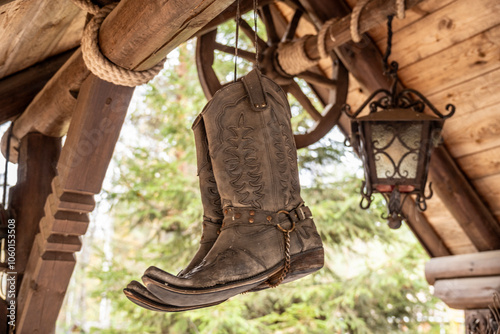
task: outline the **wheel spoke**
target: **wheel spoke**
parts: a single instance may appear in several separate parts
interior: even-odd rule
[[[337,84],[336,80],[334,80],[327,78],[320,74],[315,73],[310,71],[306,71],[299,74],[298,77],[302,79],[311,84],[313,84],[325,87],[329,89],[336,89],[337,85]]]
[[[239,22],[241,30],[247,35],[255,47],[255,33],[251,26],[244,20],[240,18]],[[258,36],[257,35],[257,40],[259,51],[260,52],[261,52],[267,47],[267,43]]]
[[[256,61],[256,55],[255,53],[244,50],[238,48],[238,57],[240,57],[244,59],[253,63],[257,62]],[[217,50],[233,55],[235,54],[235,48],[231,46],[224,45],[216,42],[213,47]]]
[[[268,40],[271,44],[275,44],[279,42],[280,40],[279,36],[278,36],[274,22],[271,11],[269,5],[266,5],[262,7],[261,16],[264,22],[266,29]]]
[[[286,31],[282,39],[282,42],[289,41],[293,39],[295,35],[298,24],[303,13],[299,10],[296,10],[292,19],[289,23],[287,27]]]
[[[320,121],[323,117],[317,110],[313,105],[309,98],[307,97],[296,82],[292,82],[287,88],[288,92],[293,95],[302,106],[309,114],[315,121]]]

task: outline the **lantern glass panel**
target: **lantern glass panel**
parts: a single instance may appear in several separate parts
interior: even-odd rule
[[[393,181],[387,184],[397,184],[404,179],[415,179],[417,176],[417,170],[420,151],[420,146],[422,139],[422,123],[404,122],[378,122],[371,125],[373,156],[377,179],[389,179]]]

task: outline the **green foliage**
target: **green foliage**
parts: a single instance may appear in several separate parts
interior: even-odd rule
[[[196,114],[202,110],[205,101],[199,85],[193,58],[193,46],[191,42],[178,48],[178,59],[171,60],[166,71],[146,87],[136,108],[129,116],[116,155],[112,186],[106,193],[106,199],[111,205],[115,234],[112,244],[112,258],[98,243],[95,247],[94,260],[85,270],[92,281],[90,299],[96,304],[104,300],[111,301],[110,326],[105,329],[93,328],[92,333],[360,333],[398,333],[404,330],[416,332],[418,325],[434,312],[435,299],[430,296],[428,286],[423,277],[423,266],[426,256],[418,243],[408,230],[393,231],[379,221],[385,204],[375,200],[370,210],[360,210],[359,181],[354,174],[360,170],[350,171],[343,166],[345,156],[350,154],[341,143],[326,138],[314,147],[298,151],[302,179],[306,185],[301,188],[303,197],[312,210],[325,247],[325,267],[314,275],[273,289],[241,295],[214,307],[181,313],[157,313],[140,308],[126,299],[121,291],[129,281],[138,279],[150,264],[175,273],[187,264],[196,250],[201,228],[202,207],[199,195],[193,137],[190,128]]]

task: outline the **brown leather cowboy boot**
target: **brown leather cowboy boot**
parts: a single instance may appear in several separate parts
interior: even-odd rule
[[[241,80],[221,89],[207,105],[198,119],[205,124],[213,168],[224,211],[224,219],[221,234],[201,263],[182,277],[174,276],[155,267],[150,267],[143,278],[148,290],[166,303],[179,306],[191,306],[222,301],[236,294],[247,291],[268,280],[274,285],[281,283],[293,264],[299,265],[294,275],[303,276],[321,268],[323,264],[323,247],[308,208],[304,206],[300,195],[296,151],[290,121],[290,109],[284,93],[278,85],[254,70]]]
[[[205,127],[202,121],[199,126],[192,128],[194,133],[197,157],[197,165],[202,203],[204,212],[203,221],[203,230],[198,250],[186,268],[185,268],[176,276],[181,277],[190,271],[200,263],[212,247],[219,235],[223,217],[221,206],[221,200],[217,188],[208,149],[208,144]],[[165,304],[156,298],[144,287],[136,281],[133,281],[123,290],[128,299],[140,306],[156,311],[173,312],[182,311],[215,305],[215,304],[200,305],[199,307],[192,307],[186,308]]]

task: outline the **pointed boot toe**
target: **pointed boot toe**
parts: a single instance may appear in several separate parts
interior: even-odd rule
[[[145,274],[142,279],[148,290],[163,302],[181,307],[195,307],[201,305],[216,305],[234,296],[248,291],[258,286],[266,280],[267,276],[260,277],[251,281],[235,283],[231,287],[225,286],[214,286],[206,288],[191,289],[174,286],[155,279]]]
[[[202,308],[213,306],[220,303],[212,303],[208,304],[191,306],[187,307],[183,307],[172,305],[167,304],[160,300],[145,287],[137,281],[131,281],[123,291],[127,298],[131,301],[137,305],[149,310],[161,312],[178,312],[197,309]]]

